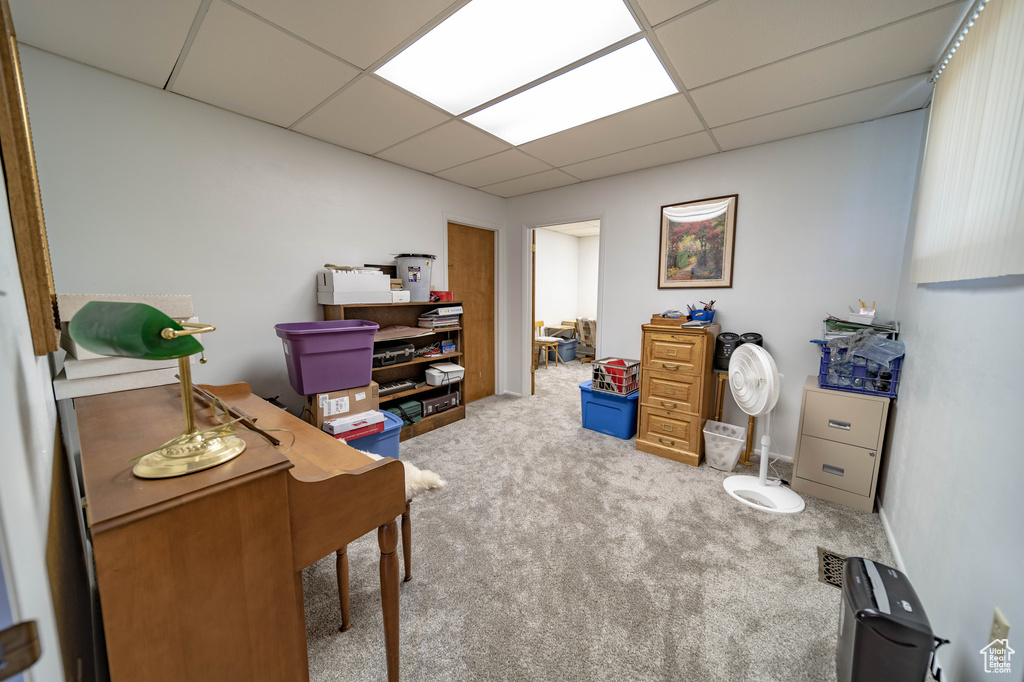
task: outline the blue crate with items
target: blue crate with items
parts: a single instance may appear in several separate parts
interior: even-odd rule
[[[618,395],[593,389],[593,380],[588,380],[580,384],[581,394],[582,422],[584,428],[627,440],[636,434],[639,392],[634,392],[628,395]]]
[[[822,352],[819,369],[819,387],[834,390],[893,398],[897,396],[903,356],[893,359],[890,364],[880,363],[855,355],[848,359],[848,349],[838,349],[833,362],[832,351],[827,345],[821,344]]]

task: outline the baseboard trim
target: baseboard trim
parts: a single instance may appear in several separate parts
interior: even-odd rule
[[[896,568],[903,573],[907,573],[903,559],[886,514],[884,507],[880,506],[878,510],[879,517],[882,523],[885,534],[896,564]]]

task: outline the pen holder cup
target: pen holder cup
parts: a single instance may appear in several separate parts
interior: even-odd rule
[[[698,321],[712,322],[716,311],[712,310],[711,311],[703,310],[693,310],[690,314],[691,320]]]

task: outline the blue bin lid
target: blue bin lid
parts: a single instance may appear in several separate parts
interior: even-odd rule
[[[386,410],[381,410],[386,420],[384,431],[385,433],[402,428],[403,422],[402,418]]]

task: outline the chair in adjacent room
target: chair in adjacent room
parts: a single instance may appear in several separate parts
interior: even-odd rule
[[[549,351],[554,352],[556,368],[560,359],[557,352],[560,339],[556,337],[542,335],[541,333],[546,324],[542,321],[536,321],[534,324],[535,329],[534,340],[534,351],[537,358],[535,367],[539,367],[540,362],[540,353],[544,352],[544,359],[545,367],[547,370],[550,355]]]

